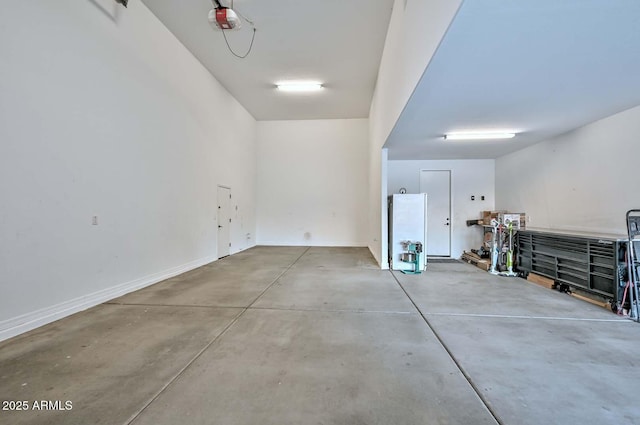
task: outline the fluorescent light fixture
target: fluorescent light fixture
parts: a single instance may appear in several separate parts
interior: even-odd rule
[[[450,133],[445,135],[444,138],[446,140],[480,140],[503,139],[509,139],[515,137],[515,132],[462,132],[460,133]]]
[[[281,91],[290,92],[313,92],[322,90],[324,88],[322,83],[313,81],[289,81],[287,82],[280,82],[276,84],[277,89]]]

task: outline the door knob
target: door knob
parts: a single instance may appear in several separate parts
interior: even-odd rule
[[[222,228],[224,226],[218,225],[218,228]]]

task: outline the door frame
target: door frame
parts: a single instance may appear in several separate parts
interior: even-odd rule
[[[448,172],[449,199],[448,212],[449,220],[448,251],[448,255],[430,255],[428,256],[433,257],[450,258],[452,250],[453,221],[452,200],[452,169],[420,169],[418,180],[419,187],[420,193],[424,193],[421,186],[421,180],[422,172]],[[427,212],[427,228],[428,230],[429,216]],[[425,255],[429,255],[426,253],[425,251]]]
[[[217,215],[216,218],[216,222],[218,226],[216,236],[216,255],[218,259],[223,258],[231,254],[231,220],[232,216],[231,203],[231,187],[224,185],[217,184],[216,189],[216,204],[218,208],[216,210]],[[220,211],[221,205],[219,197],[219,193],[220,189],[224,189],[229,191],[229,212],[228,210],[229,221],[226,227],[228,232],[228,236],[229,244],[228,251],[226,255],[221,255],[219,251],[220,245],[219,237],[220,233],[220,221]]]

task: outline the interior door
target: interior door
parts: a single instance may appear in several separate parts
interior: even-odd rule
[[[428,237],[426,247],[426,253],[430,256],[442,256],[449,257],[451,253],[451,190],[450,186],[451,176],[451,170],[421,170],[420,177],[420,191],[427,194],[428,201],[427,210],[427,231]]]
[[[218,186],[217,190],[218,212],[217,216],[218,224],[217,240],[218,254],[218,259],[229,255],[231,244],[230,240],[231,218],[231,189],[223,186]]]

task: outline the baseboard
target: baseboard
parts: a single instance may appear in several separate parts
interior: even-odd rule
[[[157,273],[124,283],[42,309],[2,321],[0,325],[0,342],[68,316],[129,293],[197,268],[215,261],[215,256],[197,260]]]
[[[325,247],[332,248],[330,247],[351,248],[366,248],[368,247],[366,243],[352,242],[318,242],[304,241],[300,242],[272,241],[261,241],[254,246],[269,247],[267,246],[282,247]]]

